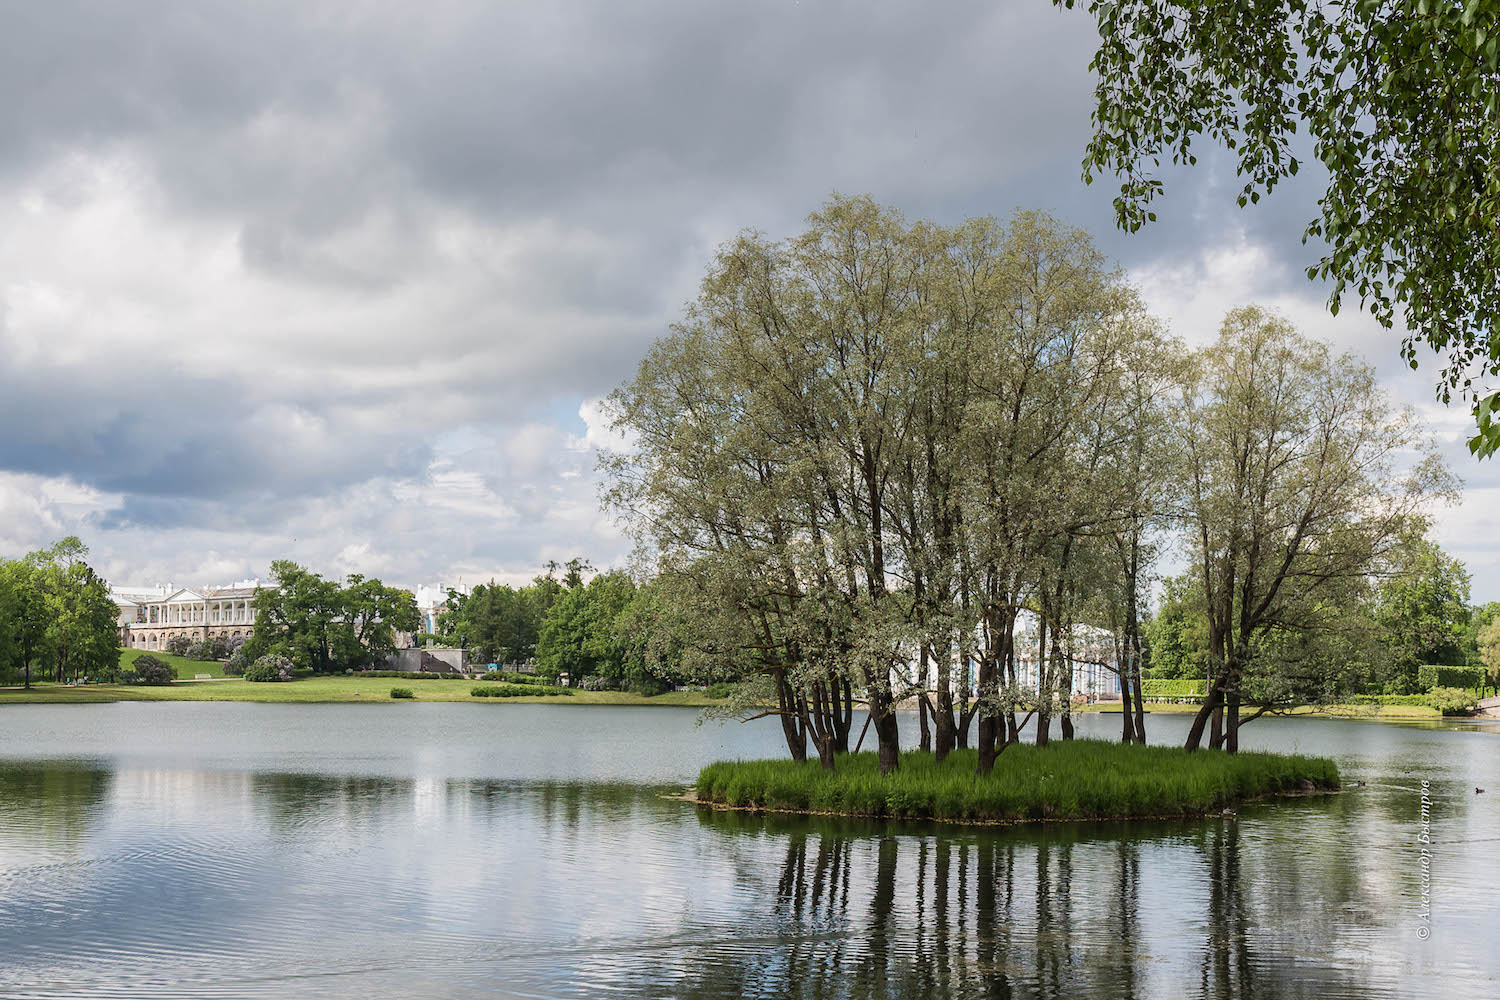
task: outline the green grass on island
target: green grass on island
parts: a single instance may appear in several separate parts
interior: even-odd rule
[[[834,773],[824,772],[816,758],[800,763],[789,759],[719,762],[702,769],[695,788],[699,802],[760,810],[985,823],[1174,817],[1205,814],[1250,799],[1273,794],[1339,788],[1339,773],[1333,761],[1325,758],[1249,752],[1235,754],[1122,744],[1098,740],[1057,741],[1042,749],[1029,745],[1010,746],[998,757],[992,774],[982,778],[975,774],[977,751],[955,751],[940,765],[929,752],[904,752],[897,773],[882,777],[875,753],[839,756]]]

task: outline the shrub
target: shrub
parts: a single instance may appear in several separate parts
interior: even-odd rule
[[[230,653],[223,667],[223,673],[227,676],[238,676],[243,675],[246,669],[254,661],[249,652],[250,648],[240,639],[231,641]]]
[[[1425,664],[1418,667],[1418,687],[1426,692],[1438,688],[1478,688],[1484,682],[1483,669],[1475,667],[1451,666]]]
[[[1452,687],[1435,687],[1427,694],[1427,703],[1446,716],[1467,714],[1472,708],[1474,704],[1474,697],[1467,691]]]
[[[122,680],[125,674],[133,675],[129,683],[155,686],[168,684],[177,678],[176,668],[160,659],[150,655],[141,655],[134,661],[133,670],[122,671]]]
[[[586,691],[611,691],[618,690],[620,686],[612,679],[596,674],[583,677],[579,686]]]
[[[390,697],[393,699],[414,699],[414,695],[412,690],[408,688],[398,687],[393,687],[390,691]]]
[[[708,687],[705,692],[707,697],[713,699],[724,699],[730,697],[734,690],[734,685],[726,682],[718,682]]]
[[[479,679],[483,681],[496,681],[517,684],[539,684],[543,682],[535,674],[526,674],[502,670],[494,670],[483,674]]]
[[[529,685],[519,685],[503,684],[494,686],[478,686],[471,688],[470,696],[481,698],[500,698],[554,696],[572,696],[573,692],[565,688],[535,684]]]
[[[167,652],[176,655],[186,655],[189,649],[196,642],[192,637],[186,634],[179,633],[171,635],[166,641],[164,647]]]
[[[281,682],[293,680],[294,675],[293,666],[290,660],[279,655],[269,654],[257,659],[244,670],[245,681],[256,682]]]
[[[671,690],[672,686],[669,682],[650,674],[640,674],[632,679],[628,689],[633,693],[647,697],[653,697]]]
[[[1352,697],[1352,703],[1358,705],[1370,705],[1416,707],[1430,707],[1430,700],[1428,695],[1384,694],[1382,695],[1357,695]]]

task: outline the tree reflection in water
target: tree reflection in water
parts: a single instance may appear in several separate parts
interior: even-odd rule
[[[1082,826],[1005,829],[928,828],[894,834],[852,821],[793,820],[704,813],[702,822],[732,836],[749,836],[755,825],[784,841],[784,862],[767,897],[777,937],[759,948],[752,941],[699,967],[684,995],[900,998],[940,996],[1105,998],[1131,1000],[1171,995],[1258,1000],[1365,995],[1361,985],[1332,970],[1256,961],[1253,889],[1243,878],[1239,827],[1234,820],[1135,828]]]

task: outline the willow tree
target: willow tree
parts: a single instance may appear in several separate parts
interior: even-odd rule
[[[833,751],[846,748],[849,709],[856,683],[870,712],[883,772],[900,766],[893,673],[908,639],[909,601],[893,587],[893,531],[888,521],[891,476],[913,442],[915,403],[908,360],[930,298],[929,232],[863,199],[835,199],[811,217],[808,231],[784,246],[747,234],[720,252],[684,322],[654,347],[634,380],[610,397],[618,425],[638,443],[634,454],[605,459],[614,484],[606,499],[627,515],[658,560],[658,571],[733,598],[729,613],[704,618],[704,652],[751,657],[776,686],[778,707],[794,756],[802,733],[813,739],[825,767],[833,767]]]
[[[1199,352],[1183,398],[1183,431],[1188,477],[1185,501],[1198,578],[1206,596],[1211,676],[1205,700],[1187,735],[1186,748],[1197,749],[1211,721],[1211,744],[1236,751],[1243,684],[1258,644],[1281,627],[1302,627],[1321,596],[1353,578],[1362,578],[1419,522],[1427,505],[1451,487],[1448,474],[1410,411],[1390,407],[1369,366],[1348,355],[1334,356],[1326,345],[1301,336],[1288,322],[1254,307],[1230,312],[1215,343]]]
[[[795,758],[811,740],[826,768],[847,745],[849,709],[857,697],[867,706],[884,772],[899,765],[896,705],[915,697],[925,738],[941,757],[964,743],[976,718],[980,772],[988,772],[998,751],[1019,736],[1018,709],[1041,714],[1044,732],[1055,701],[1066,703],[1066,659],[1061,638],[1050,645],[1040,692],[1019,690],[1014,647],[1015,618],[1028,601],[1042,605],[1058,637],[1068,631],[1080,586],[1071,553],[1122,523],[1122,493],[1098,487],[1123,439],[1117,422],[1092,415],[1115,410],[1131,381],[1130,352],[1141,336],[1139,303],[1086,236],[1040,213],[1019,213],[1007,223],[978,218],[950,227],[906,220],[865,198],[835,198],[811,216],[805,233],[779,244],[748,233],[719,252],[683,322],[654,346],[634,378],[610,397],[617,427],[635,443],[632,451],[605,457],[608,503],[625,516],[679,606],[683,660],[706,677],[732,673],[762,678]]]
[[[980,772],[988,771],[998,750],[1018,736],[1017,709],[1028,708],[1036,714],[1038,742],[1045,743],[1054,707],[1066,701],[1068,668],[1061,638],[1071,627],[1077,573],[1073,563],[1079,544],[1115,514],[1100,503],[1106,497],[1095,482],[1102,458],[1114,447],[1112,429],[1093,416],[1126,384],[1125,348],[1133,338],[1140,313],[1137,300],[1086,234],[1038,213],[1019,213],[1005,232],[997,276],[987,290],[991,300],[988,327],[982,330],[970,369],[974,399],[967,412],[966,545],[961,555],[961,576],[971,604],[979,610],[978,700],[981,710],[978,743]],[[1018,682],[1014,638],[1017,614],[1028,605],[1042,616],[1040,682],[1035,691],[1023,691]]]

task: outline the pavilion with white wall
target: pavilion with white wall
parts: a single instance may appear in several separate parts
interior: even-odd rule
[[[227,638],[248,638],[252,633],[255,620],[254,598],[260,587],[260,580],[249,580],[225,587],[173,588],[169,585],[152,588],[113,588],[112,594],[119,610],[118,620],[122,645],[132,648],[159,650],[164,648],[173,635],[184,635],[193,640],[202,640],[221,636]]]

